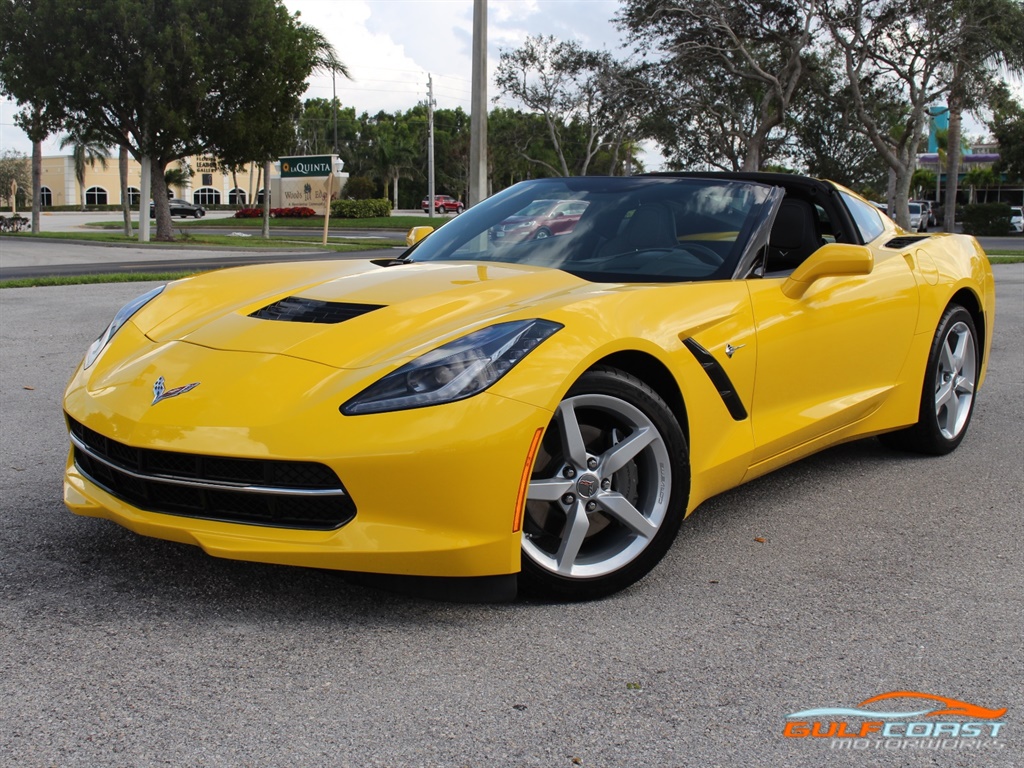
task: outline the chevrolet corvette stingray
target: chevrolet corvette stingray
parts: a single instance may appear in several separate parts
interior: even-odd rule
[[[64,483],[65,503],[77,514],[110,519],[140,534],[197,545],[213,556],[395,576],[481,579],[506,595],[517,587],[552,599],[586,599],[604,596],[638,581],[664,556],[686,516],[708,498],[831,445],[878,434],[889,446],[929,454],[948,454],[963,440],[987,366],[994,312],[994,281],[986,255],[971,236],[906,233],[856,194],[826,181],[773,174],[669,174],[633,177],[540,179],[514,185],[448,222],[396,258],[237,267],[190,277],[154,289],[123,307],[87,351],[65,394],[64,409],[71,442]],[[580,219],[560,236],[495,244],[492,229],[539,200],[579,201]]]

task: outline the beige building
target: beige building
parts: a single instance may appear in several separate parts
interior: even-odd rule
[[[244,172],[228,173],[218,168],[216,158],[205,156],[195,156],[173,164],[169,168],[186,168],[189,173],[185,185],[171,185],[172,196],[205,206],[222,204],[231,205],[257,204],[262,201],[262,174],[259,165],[248,166]],[[75,176],[73,159],[70,155],[44,157],[42,171],[42,206],[80,206],[83,198],[86,205],[120,205],[121,201],[117,154],[107,160],[106,169],[98,163],[86,167],[84,188],[80,188]],[[141,166],[135,159],[129,159],[128,178],[129,202],[133,208],[138,208],[141,186]]]

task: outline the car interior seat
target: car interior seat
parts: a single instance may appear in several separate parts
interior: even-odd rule
[[[783,200],[771,230],[764,272],[780,272],[793,270],[825,243],[821,235],[817,212],[812,204],[804,200],[787,197]]]
[[[674,215],[667,205],[654,202],[640,205],[625,223],[621,232],[601,247],[599,255],[604,256],[657,248],[675,248],[678,244]]]

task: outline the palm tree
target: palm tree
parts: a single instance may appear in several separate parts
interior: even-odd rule
[[[377,158],[381,173],[384,179],[386,197],[389,184],[392,190],[393,209],[398,209],[398,190],[400,178],[411,178],[409,172],[415,157],[415,153],[407,137],[390,131],[388,135],[380,136],[377,145]]]
[[[994,171],[989,167],[975,167],[968,171],[964,177],[964,183],[969,186],[969,204],[974,204],[976,201],[976,188],[980,187],[987,188],[996,184],[998,179]]]
[[[62,150],[72,146],[72,156],[75,176],[78,183],[82,211],[86,210],[85,189],[85,178],[87,166],[92,167],[98,162],[102,169],[106,169],[109,156],[107,148],[103,140],[96,135],[88,133],[74,132],[64,137],[59,145]]]
[[[192,171],[186,161],[182,160],[178,167],[166,169],[164,175],[165,183],[169,193],[172,187],[183,188],[188,181],[192,176]]]

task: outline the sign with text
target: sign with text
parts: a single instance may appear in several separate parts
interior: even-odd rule
[[[333,156],[305,156],[280,158],[281,178],[317,177],[321,178],[326,177],[333,172]]]
[[[324,215],[328,200],[327,183],[327,177],[315,178],[286,178],[281,179],[281,203],[283,207],[308,207],[314,209],[319,215]]]

